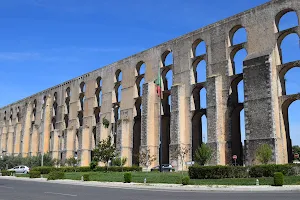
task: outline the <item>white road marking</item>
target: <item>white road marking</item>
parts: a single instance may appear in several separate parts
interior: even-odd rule
[[[13,187],[1,186],[0,187],[0,188],[13,189],[15,189]]]
[[[60,193],[48,192],[43,192],[46,194],[60,195],[64,196],[68,196],[77,197],[77,195],[69,194]]]

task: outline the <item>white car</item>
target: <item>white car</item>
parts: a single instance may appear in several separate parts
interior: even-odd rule
[[[8,170],[9,171],[15,171],[16,174],[28,174],[30,172],[30,168],[26,166],[22,165],[18,166],[17,166]]]

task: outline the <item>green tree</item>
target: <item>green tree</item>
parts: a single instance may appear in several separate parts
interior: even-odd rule
[[[194,159],[197,164],[202,165],[202,166],[206,164],[211,160],[212,156],[212,152],[211,148],[207,145],[208,144],[202,143],[202,145],[196,149]]]
[[[70,158],[66,159],[66,163],[68,166],[77,167],[79,165],[80,159],[76,159],[75,157],[68,157]]]
[[[272,147],[271,149],[270,145],[266,144],[261,144],[263,145],[260,145],[256,152],[256,157],[258,161],[262,164],[268,164],[272,157]]]
[[[172,158],[177,160],[178,159],[180,160],[182,169],[182,176],[183,178],[183,173],[185,162],[186,157],[188,156],[190,152],[190,148],[185,146],[180,146],[179,148],[178,146],[172,154]]]
[[[147,168],[152,165],[153,162],[157,160],[155,159],[157,159],[155,155],[151,155],[150,150],[151,149],[145,149],[141,150],[138,156],[139,162],[141,166],[146,166]]]
[[[0,169],[5,169],[6,167],[11,168],[12,168],[19,165],[25,165],[31,168],[41,166],[42,156],[40,153],[39,155],[35,156],[21,157],[23,156],[3,156],[1,160],[0,158]],[[44,154],[43,161],[44,166],[54,166],[55,162],[54,161],[49,153],[45,153],[47,154]]]
[[[296,145],[292,147],[293,155],[297,153],[298,154],[300,154],[300,146]],[[300,160],[300,158],[297,159]]]
[[[109,160],[110,160],[116,156],[116,149],[114,145],[113,145],[111,140],[111,136],[108,137],[108,138],[101,141],[99,143],[97,146],[94,150],[94,155],[93,160],[100,162],[98,161],[104,162],[108,170],[108,164]]]
[[[122,157],[117,157],[113,159],[112,160],[112,165],[115,166],[123,167],[126,163],[127,162],[127,158],[126,157],[120,158]]]

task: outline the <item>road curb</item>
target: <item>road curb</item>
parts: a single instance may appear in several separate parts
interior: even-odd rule
[[[199,192],[203,191],[220,192],[300,192],[300,185],[293,186],[291,185],[287,185],[282,187],[264,186],[237,186],[215,185],[210,186],[194,185],[189,185],[185,186],[177,184],[151,184],[133,183],[109,182],[99,182],[93,181],[87,182],[72,180],[53,180],[49,181],[45,178],[32,179],[28,178],[8,177],[0,177],[0,179],[7,180],[14,180],[35,182],[52,183],[68,185],[76,185],[93,187],[116,188],[125,189],[144,190],[148,190],[171,191],[192,191]]]

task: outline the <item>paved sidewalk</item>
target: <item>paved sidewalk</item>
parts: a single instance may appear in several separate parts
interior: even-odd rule
[[[91,181],[87,182],[72,180],[57,180],[49,181],[45,178],[32,179],[28,178],[8,177],[0,177],[0,179],[27,181],[62,184],[73,185],[90,186],[95,187],[118,188],[126,189],[145,190],[157,190],[162,191],[160,190],[177,191],[199,191],[232,192],[263,192],[270,191],[277,192],[287,191],[300,192],[300,185],[286,185],[282,187],[264,186],[235,186],[217,185],[209,186],[195,185],[191,185],[185,186],[177,184],[151,184],[133,183],[109,182],[101,182]]]

